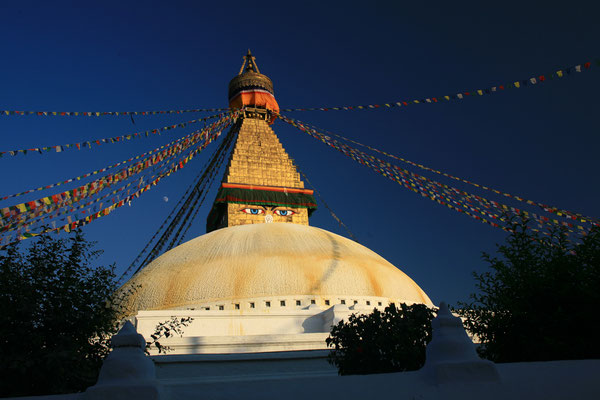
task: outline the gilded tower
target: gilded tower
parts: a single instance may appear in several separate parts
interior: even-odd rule
[[[238,75],[232,79],[229,85],[229,101],[231,109],[242,109],[242,114],[232,129],[237,133],[237,139],[222,182],[207,221],[207,232],[224,227],[249,224],[277,222],[283,222],[307,225],[310,214],[317,208],[312,190],[305,189],[296,167],[270,126],[278,116],[279,108],[274,96],[273,83],[268,77],[260,73],[254,57],[248,50]]]

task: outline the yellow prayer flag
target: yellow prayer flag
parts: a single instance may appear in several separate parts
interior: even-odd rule
[[[563,71],[560,70],[556,72],[556,75],[559,77],[563,77]]]
[[[520,86],[520,82],[516,81],[515,83],[514,81],[514,86],[517,88],[521,87]]]

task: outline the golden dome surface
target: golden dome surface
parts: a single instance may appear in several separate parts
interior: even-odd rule
[[[315,227],[288,223],[260,223],[219,229],[191,240],[167,252],[153,261],[124,285],[123,290],[132,285],[139,288],[127,299],[126,308],[129,312],[194,307],[199,307],[210,302],[252,298],[300,295],[329,296],[363,296],[388,298],[392,301],[432,305],[431,301],[421,288],[408,276],[376,253],[351,240]]]

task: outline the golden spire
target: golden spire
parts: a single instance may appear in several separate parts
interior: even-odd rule
[[[308,216],[317,208],[312,190],[305,189],[295,165],[281,144],[277,136],[270,126],[278,112],[279,108],[273,94],[271,79],[259,72],[254,56],[248,51],[239,73],[229,84],[230,107],[234,109],[245,108],[236,125],[232,129],[237,132],[238,136],[228,164],[227,169],[207,222],[207,232],[224,227],[258,223],[283,222],[308,225]]]
[[[230,108],[235,109],[247,108],[246,117],[267,119],[272,124],[279,112],[279,107],[274,96],[273,84],[269,77],[260,73],[255,58],[248,49],[248,53],[243,58],[243,62],[239,74],[232,79],[229,84],[229,91],[228,95]]]
[[[250,71],[254,72],[259,73],[261,73],[260,72],[256,63],[255,58],[251,53],[250,49],[248,49],[248,51],[247,55],[243,57],[243,63],[241,67],[238,75],[242,75],[243,71],[244,73]],[[247,66],[245,71],[244,72],[244,67],[247,62]]]

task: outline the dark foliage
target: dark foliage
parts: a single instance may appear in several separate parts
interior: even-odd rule
[[[332,328],[330,335],[326,340],[328,346],[334,348],[329,355],[329,362],[337,366],[339,375],[380,373],[415,370],[419,369],[424,365],[426,344],[431,340],[431,321],[433,317],[433,311],[425,305],[419,304],[411,305],[401,304],[399,309],[392,303],[382,312],[376,309],[370,315],[351,315],[347,322],[342,321]]]
[[[119,308],[108,302],[115,288],[113,267],[91,267],[90,263],[100,254],[78,231],[70,239],[55,239],[49,236],[41,236],[32,241],[25,250],[16,245],[9,245],[0,251],[0,396],[35,395],[73,392],[80,391],[95,383],[103,358],[109,351],[108,336],[116,331]]]
[[[493,257],[484,252],[483,257],[490,265],[490,271],[474,274],[479,292],[471,296],[471,302],[460,304],[459,314],[466,318],[466,328],[481,340],[480,355],[496,362],[508,362],[595,358],[600,358],[600,344],[598,340],[596,316],[600,302],[600,229],[594,228],[578,243],[571,243],[563,230],[554,231],[547,236],[540,235],[527,228],[527,221],[523,219],[513,225],[513,232],[504,244],[498,246],[499,257]]]
[[[156,348],[159,354],[166,354],[173,349],[168,346],[161,344],[159,340],[177,335],[182,336],[184,332],[183,328],[187,327],[194,319],[191,317],[179,317],[171,316],[170,320],[160,323],[156,326],[155,331],[151,336],[152,341],[147,341],[145,350],[146,354],[150,354],[150,349]]]

